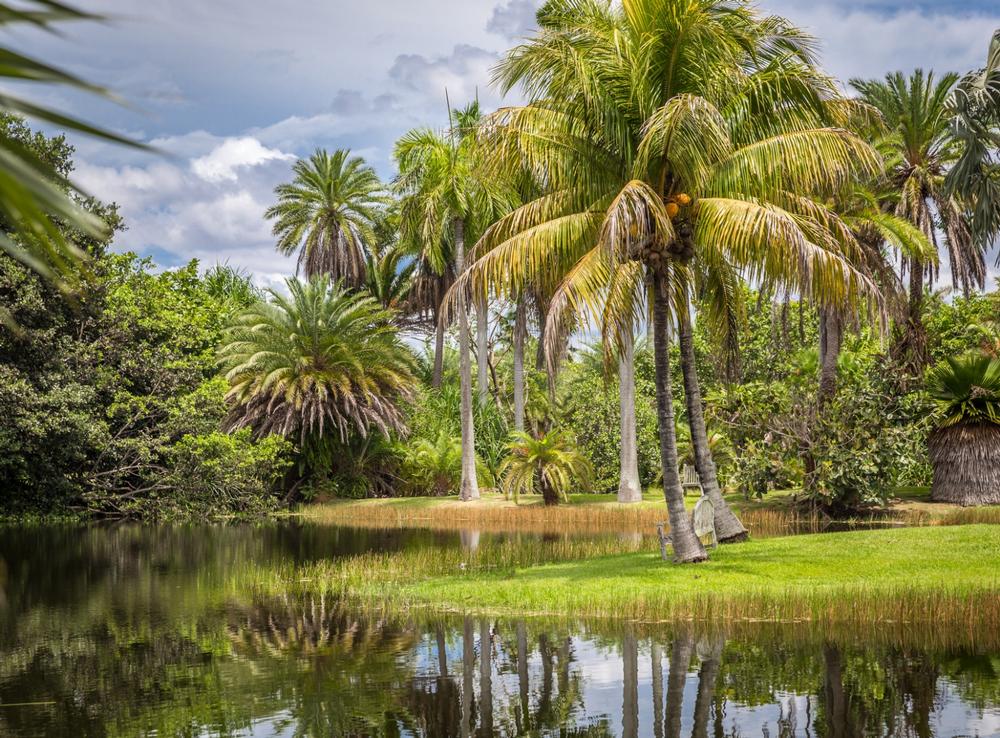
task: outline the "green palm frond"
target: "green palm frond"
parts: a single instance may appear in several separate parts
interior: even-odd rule
[[[981,353],[971,353],[961,357],[951,357],[931,371],[928,380],[928,391],[938,405],[942,415],[941,428],[962,423],[988,423],[1000,425],[1000,360]]]
[[[227,424],[230,429],[249,427],[259,436],[273,434],[294,438],[303,445],[310,438],[322,439],[334,434],[344,443],[353,432],[365,437],[372,432],[387,434],[405,430],[401,401],[411,396],[415,386],[413,358],[391,323],[392,315],[372,299],[347,290],[323,275],[306,282],[287,280],[288,295],[269,290],[269,300],[258,302],[235,320],[225,334],[219,360],[230,386],[227,398],[232,407]]]
[[[577,449],[571,438],[561,431],[552,431],[538,438],[522,432],[514,432],[509,447],[509,455],[503,466],[503,488],[517,503],[520,495],[536,491],[536,480],[567,502],[567,492],[576,484],[585,489],[589,487],[592,476],[592,468],[589,461]]]

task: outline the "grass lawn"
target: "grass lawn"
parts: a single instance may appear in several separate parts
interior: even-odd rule
[[[648,620],[662,618],[863,621],[943,621],[1000,626],[1000,526],[970,525],[830,533],[758,540],[714,550],[708,563],[682,566],[663,563],[656,554],[635,553],[498,571],[476,571],[403,583],[391,594],[394,600],[449,609],[497,614],[526,614],[614,616]]]

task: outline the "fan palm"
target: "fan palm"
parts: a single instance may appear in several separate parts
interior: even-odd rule
[[[949,359],[930,373],[928,391],[940,407],[941,420],[928,441],[933,466],[932,499],[968,505],[1000,503],[1000,360],[981,353],[973,353],[962,357]]]
[[[485,223],[511,207],[513,196],[502,181],[482,168],[483,153],[476,137],[461,125],[453,125],[448,131],[440,133],[427,129],[414,129],[396,143],[395,156],[400,171],[395,186],[401,197],[401,237],[410,244],[425,244],[429,255],[443,255],[444,251],[437,251],[440,244],[451,243],[455,272],[460,275],[465,267],[465,238],[477,238]],[[469,329],[465,293],[458,295],[456,308],[459,330],[462,446],[462,478],[460,496],[464,501],[479,498],[475,459]],[[457,117],[460,123],[479,116],[471,107]],[[433,265],[441,274],[446,265],[441,262]]]
[[[229,430],[250,427],[258,437],[274,433],[297,441],[313,471],[323,472],[318,466],[329,459],[328,451],[336,442],[345,443],[355,434],[365,437],[372,433],[388,434],[405,430],[402,402],[411,397],[416,383],[412,356],[392,324],[392,313],[375,302],[321,276],[306,282],[287,280],[288,296],[270,289],[267,301],[260,301],[236,318],[226,333],[219,358],[230,387],[227,398],[232,407],[226,423]]]
[[[274,188],[278,202],[266,211],[265,217],[275,220],[272,233],[278,238],[277,249],[281,254],[290,255],[298,251],[298,269],[306,279],[325,274],[354,288],[363,286],[366,275],[366,254],[374,242],[374,229],[381,205],[388,204],[382,185],[373,169],[360,157],[351,156],[350,150],[338,149],[332,153],[319,149],[307,160],[299,160],[293,166],[294,180]]]
[[[545,505],[555,505],[561,500],[568,503],[567,492],[576,483],[586,488],[592,475],[589,461],[578,451],[570,438],[560,431],[554,430],[538,438],[523,432],[515,432],[510,443],[510,454],[504,465],[503,486],[517,503],[521,494],[534,491],[537,484]]]
[[[863,101],[878,110],[889,133],[879,145],[886,157],[886,182],[897,195],[895,212],[917,226],[932,243],[937,243],[936,229],[939,222],[949,258],[953,284],[968,293],[972,288],[983,286],[986,274],[984,250],[973,236],[967,216],[967,204],[957,195],[945,187],[945,176],[958,157],[959,149],[949,124],[949,97],[958,78],[953,74],[947,74],[936,80],[933,74],[917,69],[908,78],[900,72],[890,73],[882,80],[852,80],[851,84],[860,94]],[[905,352],[912,367],[919,368],[926,364],[926,343],[921,318],[925,276],[934,279],[938,264],[912,256],[908,259],[909,281],[909,313]]]
[[[840,303],[872,289],[841,255],[855,244],[833,213],[803,195],[826,196],[853,180],[859,171],[877,172],[878,156],[866,143],[843,129],[808,126],[818,116],[801,113],[839,104],[830,82],[812,70],[809,41],[780,18],[762,18],[748,5],[706,0],[630,0],[619,5],[551,0],[541,11],[542,26],[536,38],[515,49],[498,68],[497,77],[506,90],[520,83],[534,100],[526,106],[499,111],[487,124],[492,149],[503,157],[527,162],[547,185],[546,194],[495,223],[478,247],[483,255],[465,280],[513,290],[540,274],[566,274],[557,304],[598,316],[604,332],[618,343],[646,316],[646,289],[652,297],[658,416],[665,492],[677,561],[698,561],[707,557],[686,516],[677,468],[667,344],[670,313],[684,315],[693,268],[704,264],[718,283],[735,275],[781,283],[825,302]]]

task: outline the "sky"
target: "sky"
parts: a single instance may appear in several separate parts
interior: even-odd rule
[[[291,163],[318,148],[348,148],[362,156],[386,179],[392,177],[392,142],[411,127],[446,123],[445,89],[455,106],[477,97],[486,109],[505,103],[490,85],[490,71],[500,54],[532,30],[536,0],[166,0],[154,3],[135,0],[90,0],[85,8],[108,17],[107,22],[65,25],[60,35],[18,31],[11,44],[116,92],[125,105],[55,89],[32,89],[33,98],[154,146],[161,154],[142,153],[76,137],[76,182],[93,195],[119,204],[129,229],[116,238],[115,247],[149,256],[166,269],[197,258],[206,267],[223,262],[249,271],[261,285],[273,285],[295,271],[294,259],[277,254],[264,211],[272,203],[274,186],[289,178]],[[993,29],[1000,28],[1000,0],[914,0],[762,0],[761,9],[782,15],[819,38],[824,68],[840,80],[916,68],[963,72],[982,65]]]

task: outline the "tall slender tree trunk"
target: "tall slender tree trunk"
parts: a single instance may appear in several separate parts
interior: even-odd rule
[[[514,430],[523,432],[525,428],[524,355],[524,348],[527,325],[526,303],[522,296],[517,302],[513,332],[513,388],[514,410]]]
[[[818,399],[821,408],[835,396],[837,387],[837,365],[842,346],[842,335],[843,329],[842,320],[838,312],[834,308],[823,306],[820,310],[820,374]]]
[[[671,391],[668,338],[669,301],[667,295],[667,285],[663,273],[658,269],[654,274],[652,284],[654,295],[654,354],[657,409],[664,494],[669,514],[670,531],[675,563],[689,563],[707,560],[707,553],[694,532],[692,522],[685,509],[684,496],[679,477],[677,465],[678,461]]]
[[[690,308],[683,311],[678,321],[678,334],[687,413],[696,467],[704,494],[709,498],[713,505],[716,534],[720,542],[737,542],[748,539],[748,532],[728,505],[721,493],[715,465],[710,450],[700,393],[700,388],[697,373]]]
[[[638,724],[639,703],[638,698],[638,647],[635,635],[627,631],[623,639],[622,653],[623,663],[623,699],[622,738],[638,738],[639,733]]]
[[[634,358],[634,340],[632,336],[627,336],[619,361],[620,407],[620,481],[617,498],[620,503],[642,502],[642,492],[639,480],[637,450],[635,403]]]
[[[476,338],[477,376],[478,397],[481,403],[485,403],[488,399],[489,391],[488,374],[489,370],[488,359],[488,309],[485,295],[477,296],[475,308],[477,329]]]
[[[673,644],[669,665],[666,706],[666,738],[680,738],[683,710],[684,692],[688,670],[694,648],[694,640],[690,631],[682,630],[676,634]]]
[[[474,500],[480,498],[476,468],[472,397],[472,385],[468,315],[464,295],[460,293],[458,299],[460,370],[462,469],[460,491],[460,499],[464,501]],[[457,218],[453,222],[456,250],[456,273],[461,275],[464,270],[464,222]]]
[[[434,309],[435,331],[435,342],[433,364],[432,387],[436,389],[441,387],[443,376],[443,356],[444,350],[445,328],[443,321],[440,320],[440,310]]]

